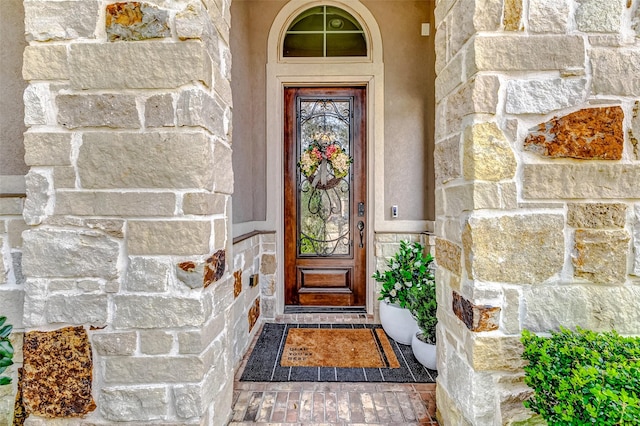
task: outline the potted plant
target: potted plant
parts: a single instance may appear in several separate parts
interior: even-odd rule
[[[419,362],[430,370],[437,370],[436,351],[436,329],[437,319],[436,314],[437,310],[436,291],[435,279],[431,278],[428,282],[412,287],[409,292],[410,310],[417,322],[419,331],[413,335],[411,344],[414,355]]]
[[[409,345],[416,331],[418,331],[418,326],[409,309],[408,298],[409,291],[412,287],[427,283],[434,276],[429,269],[429,263],[433,260],[430,255],[425,256],[423,246],[417,242],[412,244],[401,240],[399,249],[392,258],[387,261],[387,268],[384,272],[376,271],[373,277],[376,281],[382,283],[382,288],[380,292],[380,320],[383,328],[388,335],[399,343]]]
[[[7,368],[13,364],[12,357],[13,359],[14,350],[10,341],[9,336],[12,330],[12,326],[8,324],[4,325],[6,321],[6,317],[0,317],[0,374],[4,373]],[[12,381],[10,377],[0,376],[0,385],[8,385]]]

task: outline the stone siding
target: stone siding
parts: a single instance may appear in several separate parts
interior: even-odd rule
[[[29,44],[24,53],[23,77],[30,83],[25,93],[26,161],[31,170],[27,176],[27,197],[22,212],[22,200],[1,199],[0,242],[3,275],[0,279],[0,315],[5,307],[5,292],[21,312],[8,312],[14,325],[47,334],[71,325],[86,331],[93,359],[93,380],[83,380],[96,404],[86,404],[86,421],[97,425],[125,422],[225,425],[230,413],[234,368],[249,345],[248,311],[260,295],[258,289],[247,289],[235,300],[233,273],[239,261],[233,258],[229,216],[233,179],[231,168],[229,13],[229,0],[121,2],[25,0],[25,31]],[[26,407],[33,425],[49,422],[38,416],[67,417],[53,397],[44,408]],[[24,285],[19,281],[11,257],[19,259],[19,234],[25,228],[23,252]],[[43,358],[34,345],[26,356],[35,366]],[[257,270],[253,256],[241,268]],[[35,384],[26,376],[25,385]]]
[[[635,70],[640,58],[638,36],[640,1],[556,0],[438,0],[436,5],[437,97],[435,165],[437,206],[436,245],[438,296],[438,409],[441,425],[470,425],[520,424],[533,416],[521,404],[531,391],[522,382],[520,333],[524,328],[538,332],[574,326],[636,334],[640,324],[636,311],[640,301],[637,285],[640,261],[638,216],[640,196],[636,183],[640,169],[637,144],[640,132],[637,98],[640,88]]]

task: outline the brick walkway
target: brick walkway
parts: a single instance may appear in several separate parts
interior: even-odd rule
[[[361,383],[314,383],[310,382],[298,383],[287,382],[283,383],[238,382],[248,358],[248,353],[237,372],[234,389],[233,416],[230,425],[250,425],[255,424],[288,425],[437,425],[435,418],[435,384]],[[298,314],[282,316],[277,322],[300,323],[373,323],[372,318],[357,314],[336,315],[326,314]]]

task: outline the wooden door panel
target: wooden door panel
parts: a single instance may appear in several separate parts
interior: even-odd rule
[[[366,236],[366,139],[365,112],[366,88],[285,88],[285,173],[284,204],[285,219],[285,305],[328,306],[366,306],[366,240],[361,245],[360,230]],[[344,159],[350,157],[350,164]]]

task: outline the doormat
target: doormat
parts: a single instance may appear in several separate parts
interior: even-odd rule
[[[402,345],[387,337],[380,325],[374,324],[285,324],[265,323],[254,348],[250,355],[240,380],[258,382],[380,382],[409,383],[434,383],[438,372],[424,368],[415,358],[409,345]]]

